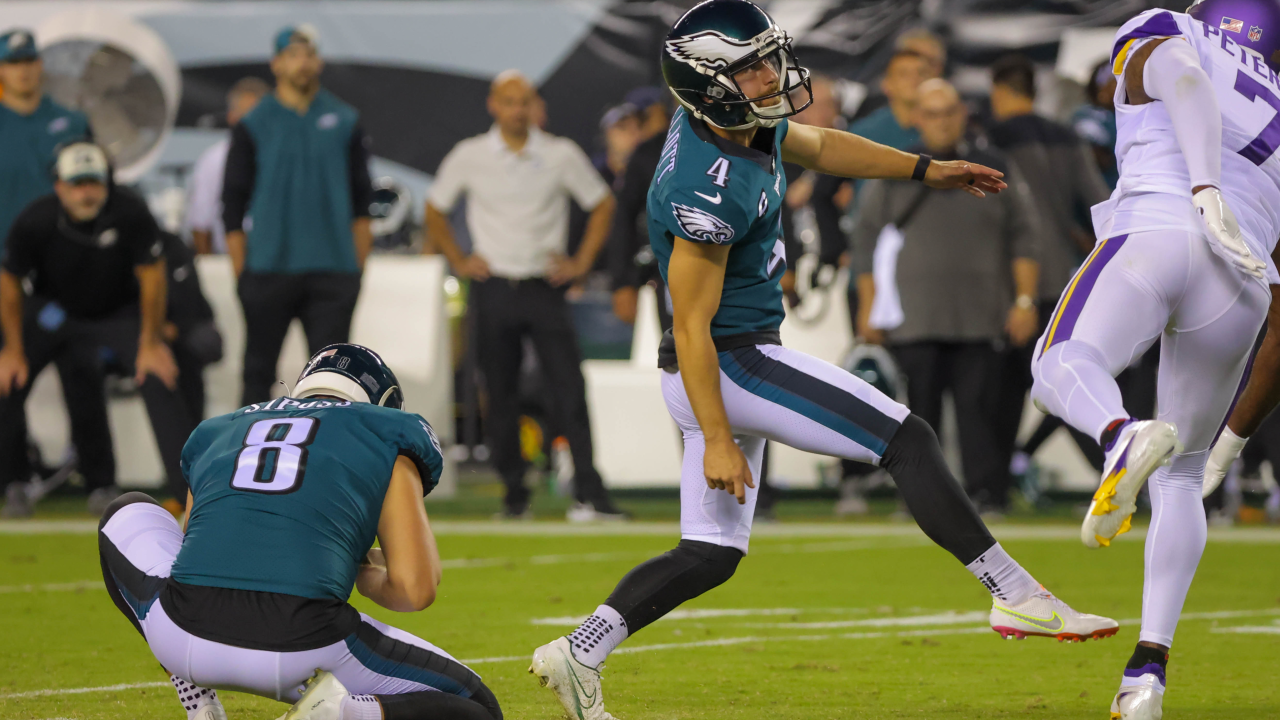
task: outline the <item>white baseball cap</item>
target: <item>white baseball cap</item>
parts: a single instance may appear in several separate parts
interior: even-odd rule
[[[59,180],[72,183],[89,180],[106,183],[108,177],[109,165],[105,152],[97,145],[86,142],[76,142],[65,147],[58,154],[56,165],[56,175]]]

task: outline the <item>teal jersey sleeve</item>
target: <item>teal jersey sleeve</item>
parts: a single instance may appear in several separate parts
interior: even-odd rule
[[[443,457],[439,441],[433,429],[419,414],[403,413],[404,419],[398,424],[397,435],[400,455],[407,457],[415,463],[422,480],[424,495],[429,494],[438,484],[443,468]]]
[[[746,237],[753,219],[728,191],[715,188],[713,182],[708,182],[704,192],[688,186],[680,186],[667,193],[660,209],[662,223],[673,236],[700,243],[731,244]]]

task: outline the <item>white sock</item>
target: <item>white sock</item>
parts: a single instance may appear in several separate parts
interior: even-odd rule
[[[990,592],[993,596],[1011,605],[1016,605],[1026,601],[1036,592],[1040,590],[1040,586],[1034,578],[1014,560],[997,542],[966,567]]]
[[[568,636],[572,653],[579,662],[592,668],[599,669],[607,657],[628,635],[625,621],[616,610],[606,605],[600,605],[593,614]]]
[[[216,692],[211,689],[202,688],[171,674],[170,679],[178,694],[179,699],[187,713],[189,720],[205,705],[213,703],[219,703]]]
[[[383,720],[383,713],[381,704],[374,695],[349,695],[343,699],[340,708],[341,720]]]

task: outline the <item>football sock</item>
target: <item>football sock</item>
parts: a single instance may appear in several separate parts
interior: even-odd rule
[[[1054,415],[1094,438],[1099,438],[1116,419],[1126,420],[1130,417],[1124,406],[1119,388],[1101,352],[1087,343],[1070,339],[1056,343],[1042,354],[1034,363],[1032,369],[1035,382],[1032,389],[1032,398]]]
[[[598,669],[607,657],[628,635],[627,625],[620,613],[607,605],[600,605],[593,614],[568,636],[572,653],[579,662],[590,667]]]
[[[734,573],[744,553],[736,549],[695,540],[681,540],[675,549],[647,561],[631,570],[618,584],[601,609],[612,609],[622,618],[624,638],[632,635],[688,600],[697,597],[727,581]],[[601,657],[603,645],[597,643],[591,657]],[[579,655],[575,647],[575,657],[585,664],[591,665]]]
[[[200,687],[171,674],[170,679],[178,693],[178,697],[187,713],[190,720],[200,709],[206,705],[219,702],[215,690]]]
[[[1099,443],[1105,452],[1111,452],[1115,443],[1119,436],[1120,432],[1133,418],[1127,419],[1117,419],[1111,422],[1102,433],[1099,439]]]
[[[382,707],[377,697],[373,695],[349,695],[342,700],[340,711],[340,720],[384,720]]]
[[[1146,538],[1142,622],[1139,640],[1170,647],[1185,600],[1207,540],[1207,523],[1201,495],[1204,471],[1209,449],[1197,453],[1176,455],[1169,466],[1157,469],[1147,481],[1152,507],[1152,515]]]
[[[955,556],[964,565],[969,566],[996,544],[963,490],[946,465],[936,435],[927,422],[915,415],[910,415],[903,422],[889,443],[880,463],[892,477],[917,524],[931,540]]]
[[[1041,588],[1034,578],[1005,552],[997,542],[989,549],[966,567],[989,591],[993,596],[1011,605],[1017,605],[1028,599]]]
[[[1126,665],[1126,669],[1141,669],[1148,665],[1154,664],[1163,668],[1167,667],[1168,657],[1168,652],[1139,644],[1135,646],[1135,651]]]

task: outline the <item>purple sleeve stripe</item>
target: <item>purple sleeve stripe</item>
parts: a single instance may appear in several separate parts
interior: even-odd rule
[[[1180,29],[1170,12],[1160,12],[1151,17],[1139,27],[1118,38],[1114,45],[1111,60],[1114,65],[1122,48],[1131,40],[1153,37],[1174,37],[1183,35]]]

